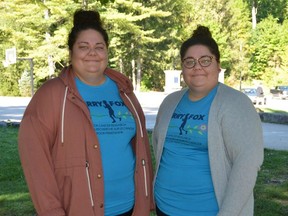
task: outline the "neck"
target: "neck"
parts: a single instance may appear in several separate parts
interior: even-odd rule
[[[81,76],[78,74],[75,75],[80,79],[78,80],[80,80],[84,83],[91,86],[98,86],[104,83],[106,79],[104,74],[102,74],[98,76],[92,75],[94,76]]]
[[[209,92],[200,92],[194,91],[190,89],[189,92],[189,99],[192,101],[196,101],[200,100],[209,94]]]

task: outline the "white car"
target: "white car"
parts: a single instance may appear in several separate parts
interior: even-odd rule
[[[242,88],[241,91],[249,97],[253,103],[253,104],[258,105],[266,105],[267,99],[263,94],[261,95],[257,95],[257,89],[255,88]]]
[[[273,98],[288,99],[288,86],[276,86],[275,89],[271,89],[270,92],[271,94],[272,92],[272,96]]]

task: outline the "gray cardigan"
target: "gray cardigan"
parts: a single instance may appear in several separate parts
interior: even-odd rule
[[[212,178],[219,209],[218,216],[253,216],[254,206],[253,188],[256,182],[258,172],[263,161],[264,153],[262,127],[260,118],[249,98],[240,92],[219,82],[218,90],[210,108],[208,124],[208,149]],[[187,89],[187,88],[172,93],[165,98],[159,108],[152,137],[154,152],[156,160],[156,170],[154,182],[158,171],[164,143],[170,119],[176,107]]]

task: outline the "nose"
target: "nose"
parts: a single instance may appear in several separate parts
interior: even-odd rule
[[[90,47],[89,52],[88,54],[91,55],[96,55],[97,54],[96,49],[92,48],[91,49]]]
[[[199,62],[199,60],[196,60],[195,63],[194,67],[192,68],[197,69],[202,68],[202,67]]]

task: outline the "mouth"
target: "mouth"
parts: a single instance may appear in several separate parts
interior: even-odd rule
[[[87,59],[84,61],[89,62],[99,62],[99,60],[93,59]]]
[[[99,64],[100,62],[96,60],[85,60],[86,63],[91,64]]]
[[[194,74],[191,76],[196,77],[202,77],[207,75],[204,74]]]

